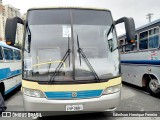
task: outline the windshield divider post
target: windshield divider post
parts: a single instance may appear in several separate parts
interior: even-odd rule
[[[73,29],[73,22],[74,24],[73,19],[73,14],[72,9],[70,9],[70,13],[71,23],[71,41],[72,49],[71,47],[72,51],[72,62],[73,76],[74,81],[75,79],[75,54],[74,41],[74,36],[73,32],[74,34]]]

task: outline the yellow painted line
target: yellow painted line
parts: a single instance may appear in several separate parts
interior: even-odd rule
[[[63,63],[65,69],[66,67],[66,66],[65,62],[61,61],[55,61],[51,62],[47,62],[36,64],[32,65],[33,67],[43,65],[53,63],[61,63],[59,62]]]
[[[111,86],[112,86],[116,85],[121,84],[121,77],[113,79],[112,79],[107,82],[96,83],[80,84],[72,84],[60,85],[56,85],[52,84],[54,85],[38,84],[37,82],[33,82],[22,80],[22,87],[33,89],[35,89],[40,90],[44,92],[54,91],[58,92],[56,91],[76,91],[91,90],[99,90],[107,88]]]

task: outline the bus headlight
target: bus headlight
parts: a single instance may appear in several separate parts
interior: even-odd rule
[[[42,92],[38,90],[31,89],[25,88],[22,89],[22,90],[24,94],[28,96],[40,98],[44,98],[44,96]]]
[[[109,87],[103,90],[103,94],[102,95],[112,94],[117,92],[120,91],[121,87],[121,84],[117,85],[114,86],[110,87]]]

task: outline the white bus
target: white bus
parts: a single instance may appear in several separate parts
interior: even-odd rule
[[[25,25],[24,34],[24,42],[22,53],[23,57],[22,62],[23,62],[22,71],[22,87],[24,103],[24,107],[26,111],[77,111],[81,112],[86,111],[98,111],[115,110],[118,105],[119,105],[121,92],[121,76],[120,71],[119,50],[117,49],[118,43],[115,27],[116,24],[124,22],[126,26],[127,36],[128,43],[134,38],[134,34],[135,28],[133,19],[124,17],[114,22],[111,13],[108,9],[102,7],[92,8],[93,7],[75,6],[75,7],[67,5],[68,6],[60,6],[47,8],[34,8],[28,10],[26,19],[24,22],[19,18],[7,19],[7,35],[15,33],[16,27],[11,26],[16,26],[17,22]]]
[[[21,68],[21,54],[20,50],[14,47],[12,47],[3,42],[0,42],[0,91],[3,96],[6,95],[12,91],[16,88],[20,86],[21,86],[21,71],[22,73]]]
[[[160,96],[160,38],[160,19],[159,19],[143,26],[137,29],[136,30],[135,39],[136,37],[136,42],[133,44],[129,44],[121,49],[121,61],[123,77],[123,81],[142,87],[146,87],[151,95],[156,96]],[[119,37],[119,44],[122,45],[127,43],[126,39],[125,41],[126,36],[124,35],[123,35]]]

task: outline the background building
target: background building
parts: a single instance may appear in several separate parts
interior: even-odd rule
[[[4,41],[5,39],[4,34],[5,30],[4,32],[5,20],[6,20],[5,15],[5,9],[2,3],[2,0],[0,0],[0,41]]]

